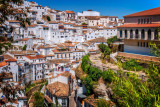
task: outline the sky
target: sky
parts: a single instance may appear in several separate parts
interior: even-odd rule
[[[45,6],[49,6],[47,7],[53,8],[57,10],[72,10],[76,12],[80,12],[91,9],[91,10],[98,11],[104,16],[118,16],[119,18],[123,18],[123,16],[134,13],[141,11],[158,7],[160,7],[160,0],[29,0],[27,1],[32,1],[36,2],[40,5]]]

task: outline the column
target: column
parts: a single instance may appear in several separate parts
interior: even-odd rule
[[[145,36],[144,40],[147,40],[148,38],[148,31],[149,30],[145,29]]]
[[[125,36],[125,32],[123,28],[122,30],[122,37],[124,40]]]
[[[153,28],[151,31],[151,40],[154,40],[154,36],[155,34]]]
[[[130,31],[131,30],[127,29],[127,39],[130,39]]]
[[[135,39],[135,29],[133,29],[133,39]]]
[[[138,35],[139,35],[138,39],[141,39],[141,29],[138,29]]]

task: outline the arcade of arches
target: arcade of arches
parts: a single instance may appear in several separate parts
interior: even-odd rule
[[[143,28],[145,29],[141,28],[136,28],[138,29],[134,28],[121,28],[123,29],[118,29],[118,37],[121,38],[126,39],[124,38],[129,39],[134,39],[149,40],[158,40],[158,35],[160,35],[160,32],[158,32],[157,28],[152,29],[148,28]]]

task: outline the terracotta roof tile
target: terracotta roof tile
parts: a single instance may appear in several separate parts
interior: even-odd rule
[[[124,16],[125,17],[130,17],[143,16],[147,16],[160,15],[160,7],[156,7],[158,8],[155,8],[143,11],[132,14]]]
[[[119,28],[132,27],[159,27],[160,26],[160,22],[159,24],[125,24],[117,27]]]
[[[35,56],[24,56],[27,57],[27,58],[32,60],[33,59],[42,59],[46,57],[43,55],[37,55]]]
[[[8,62],[17,62],[17,60],[15,59],[9,59],[4,61]]]
[[[59,82],[54,82],[56,83],[52,83],[46,86],[46,89],[52,94],[58,97],[68,97],[69,95],[69,86],[70,85]],[[55,92],[52,91],[55,90]]]
[[[2,67],[8,65],[6,62],[0,62],[0,67]]]
[[[76,12],[72,11],[66,11],[66,13],[70,14],[74,14]]]
[[[49,102],[47,103],[53,103],[53,102],[46,94],[44,98]]]

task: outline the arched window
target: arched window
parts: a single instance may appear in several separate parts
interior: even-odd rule
[[[138,38],[139,34],[138,36],[138,30],[137,28],[135,32],[136,36],[134,37]]]
[[[130,38],[133,38],[133,30],[131,28],[130,33]]]
[[[141,38],[144,39],[145,38],[145,34],[144,29],[142,29],[141,34]]]
[[[148,33],[148,39],[151,39],[151,30],[149,28]]]
[[[143,19],[141,19],[141,24],[143,24]]]
[[[144,19],[144,25],[146,23],[146,19]]]
[[[127,30],[125,30],[125,38],[127,38]]]
[[[158,30],[155,30],[154,35],[154,39],[157,40],[158,38]]]

